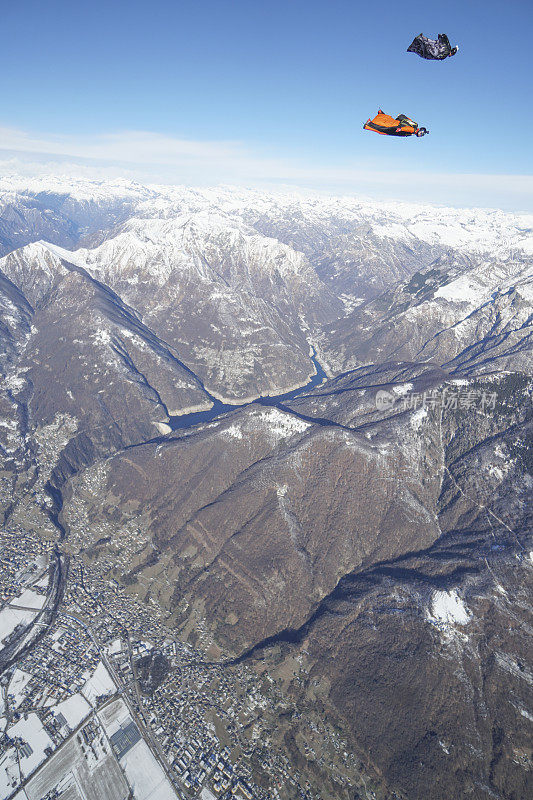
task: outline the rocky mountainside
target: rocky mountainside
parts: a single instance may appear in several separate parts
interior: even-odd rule
[[[73,258],[96,278],[110,287],[142,315],[143,321],[168,343],[216,395],[233,402],[302,385],[313,372],[306,333],[341,313],[342,304],[322,283],[304,256],[276,240],[267,238],[241,223],[217,214],[198,212],[169,219],[134,218],[116,230],[97,248],[76,250]]]
[[[70,532],[71,545],[97,557],[106,577],[122,581],[147,601],[157,601],[190,643],[229,659],[266,660],[273,676],[283,675],[294,658],[306,668],[289,686],[293,695],[343,719],[357,753],[365,755],[388,789],[408,798],[425,798],[430,784],[435,797],[472,796],[526,797],[531,774],[523,767],[528,759],[528,581],[531,575],[531,475],[527,473],[524,443],[531,440],[531,382],[492,375],[475,384],[450,380],[443,372],[406,363],[353,371],[282,407],[250,407],[197,430],[138,447],[93,466],[72,480],[64,520]],[[463,399],[467,392],[497,394],[497,413],[479,408],[404,407],[406,395],[441,397],[444,390]],[[375,409],[377,387],[397,399],[385,412]]]
[[[281,686],[288,705],[275,724],[277,746],[324,799],[352,800],[356,797],[523,800],[532,789],[530,666],[527,639],[531,624],[531,399],[531,360],[533,219],[494,211],[462,210],[255,192],[40,180],[33,184],[0,180],[0,375],[0,490],[4,525],[32,526],[53,539],[60,525],[63,550],[101,575],[103,591],[115,581],[142,602],[160,609],[168,623],[207,660],[224,664],[231,675],[245,662]],[[324,725],[343,732],[357,761],[336,754],[334,766],[321,756]],[[299,391],[314,372],[313,348],[329,374],[322,384]]]
[[[350,315],[329,325],[322,335],[325,361],[333,368],[342,371],[352,366],[393,358],[436,362],[450,370],[471,372],[498,369],[528,369],[531,355],[533,282],[532,261],[530,257],[514,253],[488,261],[486,257],[470,256],[438,257],[430,267],[415,274],[373,300],[354,310]]]

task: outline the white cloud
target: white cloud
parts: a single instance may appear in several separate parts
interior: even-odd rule
[[[195,141],[144,131],[125,131],[89,136],[38,134],[0,126],[0,150],[4,151],[5,160],[0,165],[0,172],[42,173],[60,165],[62,173],[90,177],[125,177],[161,183],[186,183],[194,185],[224,183],[255,185],[290,184],[322,191],[344,191],[364,193],[379,197],[402,197],[408,185],[410,199],[456,205],[487,205],[520,210],[533,210],[533,175],[454,174],[413,172],[373,171],[361,164],[353,164],[342,167],[325,164],[317,165],[255,151],[241,142]]]
[[[216,161],[226,158],[242,157],[242,153],[237,143],[211,142],[200,142],[174,138],[155,133],[139,131],[129,131],[101,134],[96,136],[34,135],[28,132],[0,126],[0,148],[28,153],[34,153],[103,161],[136,163],[156,165],[177,162],[183,159],[196,159]]]

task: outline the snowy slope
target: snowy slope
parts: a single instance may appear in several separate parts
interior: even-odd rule
[[[48,213],[58,209],[58,197],[62,206],[83,206],[86,212],[128,205],[134,215],[169,218],[207,210],[232,216],[256,225],[269,223],[284,229],[291,226],[294,232],[303,227],[329,230],[361,224],[378,236],[400,242],[422,241],[428,244],[462,249],[469,252],[490,252],[500,254],[514,249],[533,255],[533,215],[514,214],[492,209],[459,209],[404,202],[363,200],[351,197],[332,197],[294,192],[276,193],[230,187],[220,187],[211,189],[164,186],[146,186],[125,180],[93,181],[53,176],[34,178],[13,176],[0,178],[0,209],[8,203],[15,205],[31,199],[48,200],[49,206],[42,206]]]
[[[113,291],[186,363],[215,395],[229,399],[243,399],[301,385],[311,373],[309,346],[320,342],[322,355],[333,372],[388,356],[452,361],[490,336],[505,337],[513,353],[528,321],[530,263],[533,257],[533,217],[486,209],[457,209],[295,193],[271,193],[228,187],[205,189],[164,186],[144,186],[126,181],[87,181],[56,178],[0,178],[0,202],[9,213],[0,213],[0,240],[7,221],[14,239],[45,240],[9,254],[3,270],[33,304],[65,276],[65,261],[81,269]],[[439,280],[423,278],[423,290],[410,282],[419,274],[431,276],[436,271]]]

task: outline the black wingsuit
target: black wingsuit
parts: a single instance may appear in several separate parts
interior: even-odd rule
[[[407,48],[407,52],[413,52],[425,59],[432,60],[442,60],[450,56],[455,54],[457,48],[453,48],[453,52],[447,34],[439,34],[437,41],[432,40],[421,34],[413,39],[413,43]]]

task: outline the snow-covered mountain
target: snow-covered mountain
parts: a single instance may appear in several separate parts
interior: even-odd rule
[[[290,389],[302,384],[314,373],[306,332],[342,313],[342,305],[319,279],[304,255],[275,240],[266,238],[238,221],[199,212],[171,220],[135,218],[116,229],[96,248],[71,251],[43,242],[33,243],[11,253],[0,262],[3,273],[25,293],[30,303],[46,303],[54,297],[49,293],[66,274],[81,274],[112,291],[176,356],[196,373],[215,396],[237,401]],[[190,403],[171,405],[175,413]]]
[[[123,181],[107,182],[5,178],[0,180],[4,250],[38,239],[56,257],[83,271],[116,293],[218,397],[237,400],[288,389],[303,383],[313,370],[309,357],[310,346],[318,343],[327,366],[334,372],[383,356],[463,363],[462,350],[481,340],[491,331],[491,349],[502,339],[515,353],[514,339],[525,340],[529,264],[533,257],[533,216],[508,214],[495,210],[438,208],[408,203],[392,203],[226,188],[147,187]],[[35,252],[20,250],[5,262],[4,274],[20,288],[26,259],[31,265]],[[42,271],[23,281],[31,303],[32,282],[43,280]]]
[[[513,250],[533,254],[533,215],[514,214],[492,209],[459,209],[425,205],[412,202],[375,201],[294,193],[272,193],[229,187],[209,189],[163,186],[146,186],[126,181],[97,181],[52,177],[30,179],[14,176],[0,178],[1,220],[6,225],[6,210],[22,214],[31,208],[35,218],[45,229],[49,215],[62,214],[65,222],[75,225],[78,239],[92,230],[102,230],[116,220],[133,216],[171,218],[184,214],[205,211],[236,217],[263,233],[295,246],[297,250],[313,255],[330,241],[354,230],[410,248],[420,244],[440,248],[457,248],[467,252],[490,252],[497,255]],[[38,231],[23,233],[19,228],[15,230],[18,245],[22,236],[36,236]],[[53,243],[66,244],[56,239],[63,234],[57,229]]]
[[[109,227],[127,218],[139,203],[156,195],[152,191],[139,185],[123,181],[103,182],[65,179],[52,177],[29,179],[14,176],[0,178],[0,257],[15,248],[40,239],[69,247],[75,247],[82,237]]]
[[[69,557],[98,573],[102,592],[119,581],[133,598],[151,605],[208,659],[219,652],[230,675],[232,657],[261,661],[261,670],[286,692],[278,721],[293,728],[279,740],[287,765],[296,764],[326,797],[352,800],[363,766],[376,797],[426,800],[428,785],[437,797],[521,798],[530,775],[526,671],[530,530],[533,217],[479,209],[461,209],[226,188],[146,187],[128,182],[0,179],[0,514],[6,526],[31,528],[52,539],[56,534],[52,510],[60,512]],[[361,762],[346,781],[338,782],[328,759],[309,756],[324,751],[320,737],[310,750],[299,720],[311,708],[317,737],[332,725],[343,731]],[[330,378],[296,396],[288,390],[305,385],[314,371],[313,348]],[[493,394],[492,414],[474,399]],[[233,404],[230,413],[221,414],[220,398]],[[442,397],[455,396],[459,402],[444,409]],[[187,414],[212,409],[210,420]]]
[[[355,310],[343,319],[326,326],[321,338],[324,357],[332,371],[340,371],[364,364],[390,360],[432,361],[451,371],[485,371],[493,369],[529,369],[533,339],[533,259],[517,251],[502,257],[472,256],[439,257],[432,265]]]
[[[0,364],[6,380],[32,391],[33,415],[47,424],[57,412],[73,414],[87,427],[125,426],[132,402],[144,404],[147,427],[168,422],[168,416],[211,406],[214,397],[237,403],[303,386],[315,370],[309,355],[313,346],[331,375],[365,364],[402,360],[436,363],[448,370],[527,369],[531,344],[531,265],[533,258],[533,218],[488,210],[466,210],[225,188],[147,187],[123,181],[109,182],[6,178],[0,180],[0,225],[11,234],[3,240],[8,253],[0,262],[0,288],[3,316],[0,332]],[[51,391],[49,378],[59,358],[66,363]],[[98,383],[100,396],[81,390]],[[118,386],[132,386],[133,391],[115,391]],[[81,388],[78,394],[68,387],[73,382]]]

